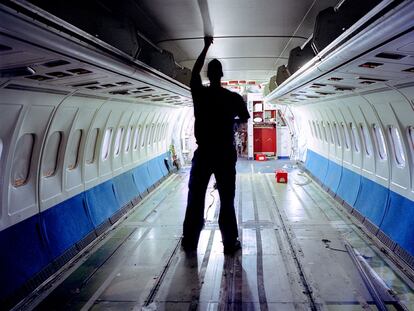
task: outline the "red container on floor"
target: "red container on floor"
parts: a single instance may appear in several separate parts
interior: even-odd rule
[[[288,172],[284,170],[277,170],[275,173],[276,179],[278,183],[287,183],[288,181]]]
[[[267,159],[266,155],[264,154],[256,154],[255,156],[255,160],[258,161],[266,161]]]

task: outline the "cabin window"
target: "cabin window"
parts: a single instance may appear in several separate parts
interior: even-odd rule
[[[368,130],[368,129],[361,124],[360,123],[360,128],[364,142],[365,151],[367,156],[371,156],[372,154],[372,144]]]
[[[71,140],[71,142],[68,147],[67,153],[68,159],[68,169],[71,170],[75,169],[77,167],[79,159],[80,149],[82,135],[82,131],[83,130],[79,129],[73,133]]]
[[[118,156],[120,152],[121,141],[124,129],[123,127],[119,127],[117,131],[115,140],[114,151],[115,156]]]
[[[24,185],[27,181],[29,177],[30,170],[35,139],[35,135],[27,133],[20,137],[17,143],[14,156],[12,170],[12,186],[17,187]]]
[[[319,134],[319,138],[322,142],[323,137],[322,139],[322,134],[319,122],[317,122],[318,134]]]
[[[95,160],[95,156],[98,138],[99,130],[100,129],[96,128],[91,131],[89,142],[86,145],[86,163],[88,164],[92,164]]]
[[[156,141],[158,142],[161,141],[161,135],[162,127],[162,123],[159,123],[158,126]]]
[[[353,144],[355,152],[359,152],[360,150],[360,144],[359,137],[357,132],[357,128],[351,123],[350,122],[351,133]]]
[[[400,135],[397,128],[393,126],[389,126],[389,132],[391,139],[395,156],[395,159],[398,165],[402,166],[405,165],[405,159],[404,152]]]
[[[334,126],[334,130],[335,130],[334,132],[336,140],[338,147],[341,147],[341,142],[339,130],[337,123],[335,121]]]
[[[314,133],[316,140],[318,137],[318,135],[316,126],[315,121],[312,121],[313,129],[314,129]]]
[[[141,147],[144,147],[145,146],[145,142],[147,141],[149,129],[149,125],[148,123],[145,127],[145,129],[142,134],[142,142]]]
[[[160,138],[159,136],[160,141],[163,141],[164,139],[165,125],[167,124],[163,123],[161,125],[160,134]]]
[[[327,134],[326,130],[326,126],[324,122],[322,120],[322,128],[323,138],[326,143],[328,142]]]
[[[130,126],[127,131],[125,139],[124,148],[124,150],[126,153],[129,152],[130,147],[131,143],[131,136],[132,130],[132,126]]]
[[[62,139],[62,132],[58,131],[50,135],[45,150],[43,154],[43,177],[49,177],[53,176],[56,172],[57,166],[58,166],[59,152]]]
[[[162,135],[161,139],[164,140],[166,139],[165,135],[166,136],[167,127],[167,123],[164,123],[163,129],[162,131]]]
[[[308,119],[308,123],[310,131],[312,137],[314,137],[313,129],[311,123],[310,119],[309,121]]]
[[[350,148],[350,138],[348,130],[348,128],[347,128],[345,123],[343,122],[342,121],[341,126],[343,133],[344,140],[346,149],[349,150]]]
[[[163,124],[161,122],[158,126],[157,141],[159,142],[161,141],[162,131]]]
[[[109,129],[106,129],[103,142],[102,148],[102,152],[101,154],[102,160],[106,160],[108,158],[110,151],[110,147],[113,133],[113,129],[111,128],[107,128]]]
[[[413,126],[409,126],[407,130],[408,130],[408,139],[410,146],[411,151],[413,159],[413,163],[414,161],[414,128]]]
[[[155,126],[154,122],[152,125],[151,123],[151,130],[148,142],[148,145],[151,145],[153,142],[154,135],[156,126]]]
[[[142,127],[138,126],[140,127],[136,127],[134,132],[133,141],[133,149],[134,151],[137,150],[138,146],[138,142],[139,134],[140,131],[138,130]]]
[[[377,149],[378,147],[378,154],[381,160],[385,160],[387,157],[385,142],[385,141],[382,130],[381,129],[378,125],[374,124],[373,127],[374,135],[376,139]]]
[[[329,132],[330,136],[330,140],[331,144],[335,144],[334,136],[331,124],[328,122]]]

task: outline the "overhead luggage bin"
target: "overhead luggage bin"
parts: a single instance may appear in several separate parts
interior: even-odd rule
[[[321,11],[316,18],[312,42],[312,47],[314,51],[316,55],[344,32],[357,21],[382,1],[376,0],[366,0],[362,1],[354,0],[347,0],[341,4],[339,8],[331,7]]]
[[[286,66],[285,65],[281,65],[283,66],[278,67],[276,78],[276,83],[278,87],[282,83],[289,78],[290,74]]]
[[[287,68],[290,74],[294,73],[315,56],[315,54],[311,46],[310,42],[308,42],[303,48],[299,47],[299,46],[291,50],[289,56]]]

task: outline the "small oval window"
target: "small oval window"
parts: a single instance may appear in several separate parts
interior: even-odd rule
[[[143,132],[144,137],[142,141],[142,147],[144,147],[147,141],[150,129],[150,125],[148,123],[145,127],[145,129],[144,134]]]
[[[319,137],[321,141],[323,140],[322,135],[321,126],[320,128],[320,124],[321,123],[317,122],[317,125]]]
[[[130,139],[131,140],[132,127],[133,126],[129,127],[126,134],[124,146],[124,150],[126,153],[129,152],[130,147],[131,143]]]
[[[115,140],[114,151],[115,156],[118,156],[120,152],[120,149],[121,141],[124,129],[123,127],[120,127],[117,131]]]
[[[112,138],[113,130],[112,128],[107,128],[109,129],[106,129],[103,141],[101,157],[102,157],[102,160],[106,160],[108,158],[110,151],[110,147]]]
[[[1,160],[3,148],[3,142],[1,138],[0,141],[0,162]]]
[[[17,143],[13,160],[12,169],[12,178],[11,182],[14,187],[18,187],[24,185],[29,179],[32,156],[35,140],[35,134],[25,134],[20,137]]]
[[[310,131],[312,138],[314,135],[312,125],[311,126],[311,122],[312,121],[308,120],[308,123]]]
[[[99,130],[100,129],[96,128],[92,130],[90,136],[89,141],[86,145],[86,163],[88,164],[92,164],[95,160],[95,156],[98,138]]]
[[[334,136],[331,124],[329,122],[326,124],[328,124],[330,140],[331,144],[335,144]]]
[[[341,148],[341,141],[340,136],[339,129],[336,122],[334,124],[334,131],[336,142],[338,147]]]
[[[62,132],[58,131],[51,134],[49,138],[45,149],[43,155],[43,177],[49,177],[53,176],[56,172],[58,164],[59,155],[60,147],[62,139]]]
[[[385,160],[387,157],[385,142],[385,141],[382,130],[381,129],[378,125],[374,124],[373,125],[373,130],[375,138],[378,151],[378,156],[379,156],[381,160]]]
[[[134,132],[133,143],[133,149],[134,151],[137,150],[139,141],[138,142],[139,136],[139,131],[140,127],[136,127]]]
[[[412,155],[413,163],[414,161],[414,128],[413,126],[409,126],[407,130],[408,132],[408,138]]]
[[[360,151],[360,144],[359,137],[358,135],[356,126],[353,125],[353,123],[350,123],[351,133],[353,144],[356,153]]]
[[[163,136],[164,141],[166,138],[168,126],[168,123],[165,123],[162,136]]]
[[[318,139],[318,136],[317,129],[315,121],[312,121],[312,123],[315,135],[315,138]]]
[[[389,132],[393,146],[394,153],[395,155],[395,159],[398,165],[402,166],[405,165],[405,157],[401,139],[400,135],[397,128],[393,126],[389,126]]]
[[[156,130],[156,125],[153,123],[151,126],[151,132],[148,144],[151,145],[153,142],[154,144],[154,138]]]
[[[371,156],[372,154],[372,144],[370,136],[368,131],[366,127],[365,127],[361,124],[360,123],[360,128],[364,142],[365,151],[367,156]]]
[[[75,169],[77,167],[79,159],[80,150],[82,134],[82,130],[79,129],[74,132],[71,139],[71,143],[69,144],[67,152],[68,160],[68,169],[71,170]]]
[[[345,144],[345,147],[348,151],[350,148],[350,139],[348,129],[345,123],[343,122],[342,121],[341,126],[343,133],[344,140]]]

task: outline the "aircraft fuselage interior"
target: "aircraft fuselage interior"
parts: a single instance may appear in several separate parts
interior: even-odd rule
[[[58,1],[36,0],[0,1],[0,310],[414,310],[414,1],[410,0],[120,0]],[[217,87],[207,77],[207,63],[216,58],[222,65],[221,87],[241,95],[251,117],[245,123],[234,121],[234,148],[237,153],[234,205],[241,249],[230,254],[223,251],[220,197],[229,186],[216,182],[214,173],[206,187],[203,226],[196,251],[190,253],[181,245],[191,174],[193,183],[199,182],[191,170],[198,144],[194,135],[194,79],[199,73],[194,69],[208,36],[212,38],[200,76],[205,89]],[[209,111],[208,130],[216,128],[228,109]],[[226,158],[224,149],[212,147],[203,151],[207,160]]]

